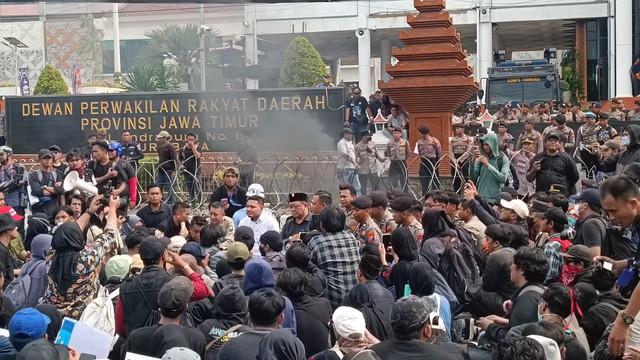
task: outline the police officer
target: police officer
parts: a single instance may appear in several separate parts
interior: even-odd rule
[[[383,233],[391,233],[397,226],[393,218],[393,216],[388,206],[388,199],[384,191],[373,191],[368,195],[372,202],[370,213],[371,217],[376,224]]]
[[[421,243],[424,233],[422,225],[411,213],[413,202],[413,198],[409,196],[400,196],[402,197],[397,197],[391,202],[390,206],[393,212],[394,221],[395,221],[398,227],[408,227],[415,239],[419,247]]]
[[[286,239],[296,235],[302,232],[309,232],[310,224],[312,217],[311,213],[309,210],[308,195],[305,193],[291,193],[289,196],[289,207],[292,215],[287,218],[281,232],[282,238]]]
[[[131,134],[127,129],[122,132],[122,143],[123,147],[122,152],[122,159],[128,161],[133,167],[137,173],[138,166],[138,161],[145,157],[142,152],[139,144],[131,139]]]
[[[452,124],[454,134],[450,139],[449,156],[456,161],[452,161],[452,174],[456,174],[456,170],[460,171],[461,176],[455,176],[453,182],[453,187],[454,191],[459,191],[466,182],[466,178],[468,173],[468,160],[472,153],[474,141],[473,137],[469,136],[464,133],[465,126],[461,123]]]
[[[417,154],[421,157],[421,163],[419,173],[419,178],[421,183],[422,195],[426,194],[429,189],[429,185],[432,185],[432,189],[437,190],[440,188],[439,178],[438,177],[439,173],[437,167],[437,163],[442,155],[442,148],[439,140],[434,137],[430,136],[430,130],[426,125],[421,125],[418,129],[421,135],[421,139],[417,141],[413,152]]]
[[[393,138],[387,145],[385,152],[386,156],[390,159],[389,176],[389,180],[392,187],[400,186],[403,191],[407,191],[407,166],[406,161],[410,151],[408,141],[402,138],[402,129],[396,128],[393,132]]]
[[[527,119],[524,124],[524,130],[519,136],[516,143],[516,151],[522,149],[522,143],[524,139],[528,138],[533,140],[536,145],[535,153],[537,154],[543,150],[543,139],[542,134],[535,130],[534,129],[535,120]]]
[[[360,196],[351,202],[354,209],[353,215],[358,223],[358,228],[356,233],[356,237],[360,242],[361,245],[372,243],[379,244],[382,239],[382,233],[380,229],[373,220],[370,215],[370,211],[372,204],[372,200],[367,196]]]

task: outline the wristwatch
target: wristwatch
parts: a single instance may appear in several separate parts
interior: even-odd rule
[[[635,320],[633,316],[623,313],[625,312],[620,312],[620,316],[624,323],[629,326],[633,324]]]

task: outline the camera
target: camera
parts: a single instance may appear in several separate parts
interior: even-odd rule
[[[362,28],[357,28],[355,32],[356,37],[360,38],[364,36],[366,32],[366,29]]]

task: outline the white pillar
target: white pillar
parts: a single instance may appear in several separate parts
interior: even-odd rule
[[[362,96],[366,98],[372,93],[371,82],[371,53],[370,32],[368,28],[369,4],[367,1],[358,1],[358,29],[356,29],[356,35],[358,39],[358,64],[359,86],[362,90]]]
[[[478,69],[475,70],[478,75],[477,81],[481,85],[481,89],[486,90],[486,79],[488,76],[488,68],[493,67],[493,53],[492,30],[492,25],[490,21],[486,22],[478,22],[477,51],[477,57]],[[488,7],[481,10],[489,11]],[[483,96],[482,103],[485,103],[485,99]]]
[[[258,65],[258,56],[257,35],[255,9],[255,5],[250,6],[248,4],[245,8],[245,28],[247,31],[245,34],[245,48],[246,66]],[[256,79],[250,79],[246,78],[246,89],[259,89],[259,81]]]
[[[114,58],[114,72],[121,72],[120,44],[119,25],[119,3],[113,3],[113,14],[112,12],[113,19],[113,36]]]
[[[381,52],[381,62],[380,77],[382,81],[388,82],[391,77],[386,71],[386,65],[391,63],[391,44],[390,40],[381,40],[380,44]]]
[[[615,85],[615,97],[628,97],[632,96],[632,86],[629,73],[633,60],[632,31],[632,1],[626,0],[615,0],[615,66],[616,72]]]

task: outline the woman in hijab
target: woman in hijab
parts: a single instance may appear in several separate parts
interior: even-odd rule
[[[111,196],[107,218],[107,224],[103,233],[97,236],[90,242],[85,241],[84,230],[89,226],[92,215],[102,208],[102,196],[95,196],[91,202],[88,211],[79,217],[77,221],[63,224],[57,229],[52,238],[52,251],[49,256],[47,265],[48,269],[48,286],[43,299],[43,303],[54,305],[65,316],[78,319],[82,312],[93,298],[98,288],[98,277],[103,259],[116,243],[116,236],[119,236],[117,226],[117,216],[116,212],[120,200],[118,196]]]
[[[29,286],[25,307],[33,307],[37,305],[40,298],[44,295],[47,285],[46,257],[51,247],[52,236],[47,234],[39,234],[33,238],[31,246],[32,252],[30,260],[23,265],[19,276],[15,281],[21,281],[22,277],[29,275],[30,279],[30,288]]]
[[[420,254],[425,257],[426,260],[433,269],[438,268],[440,256],[445,252],[445,246],[443,240],[444,239],[456,237],[455,232],[449,228],[446,218],[445,212],[441,210],[429,209],[422,214],[422,225],[424,230],[423,241],[420,250]]]
[[[123,240],[135,230],[143,225],[141,218],[135,215],[128,215],[125,222],[122,225],[120,229],[122,236]]]
[[[450,342],[451,336],[450,327],[451,329],[452,316],[450,304],[447,298],[436,292],[436,283],[433,270],[428,264],[421,262],[417,263],[413,264],[410,270],[409,283],[412,293],[413,294],[420,297],[428,297],[432,299],[439,309],[437,316],[443,321],[446,329],[446,340]]]
[[[281,360],[305,360],[305,350],[304,346],[300,340],[296,338],[290,330],[286,328],[282,328],[273,331],[266,335],[260,342],[257,360],[272,360],[276,359]]]
[[[418,260],[419,256],[416,242],[409,228],[405,227],[399,227],[391,232],[391,243],[393,251],[398,258],[398,262],[392,267],[389,276],[390,283],[394,285],[395,289],[395,294],[396,300],[403,296],[405,285],[408,284],[409,270],[412,264]]]
[[[50,319],[50,323],[48,324],[46,334],[47,334],[47,338],[51,343],[55,342],[57,335],[61,328],[62,322],[62,318],[58,310],[54,306],[47,304],[39,304],[34,308],[46,316]]]
[[[27,228],[25,236],[24,246],[27,251],[31,251],[31,245],[32,241],[36,235],[43,234],[48,234],[51,228],[51,224],[48,218],[48,215],[44,213],[36,213],[31,216],[27,222]]]
[[[238,325],[246,325],[248,321],[248,303],[243,291],[238,285],[230,285],[223,288],[214,299],[213,319],[207,319],[197,327],[205,336],[205,342],[208,344],[213,340],[223,335],[229,329]],[[220,349],[225,342],[241,333],[240,328],[238,328],[214,343],[205,353],[205,360],[216,360]],[[244,326],[245,331],[250,329]]]
[[[358,283],[349,291],[341,305],[351,307],[357,309],[363,314],[367,328],[371,334],[381,341],[383,341],[390,338],[392,334],[388,313],[386,317],[380,307],[376,304],[372,295],[367,285],[363,283]]]

